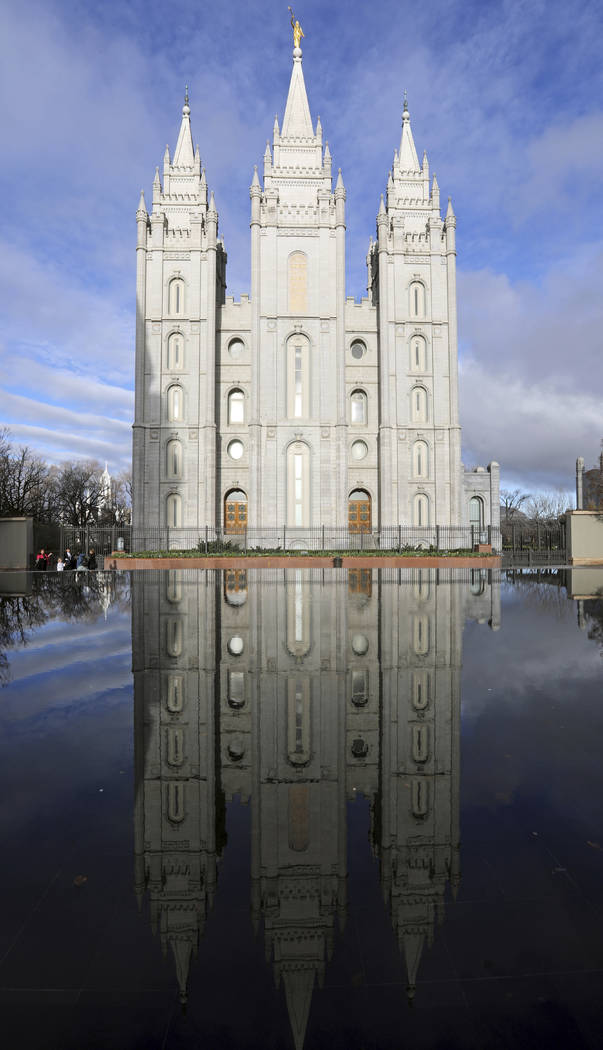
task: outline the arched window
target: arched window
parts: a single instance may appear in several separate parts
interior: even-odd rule
[[[413,524],[417,527],[425,527],[429,526],[429,500],[426,494],[422,493],[415,494],[413,505]]]
[[[245,676],[243,671],[228,670],[228,674],[227,695],[228,705],[235,709],[243,707],[245,703]]]
[[[171,569],[167,571],[166,586],[166,597],[168,602],[172,604],[178,604],[182,599],[183,592],[182,589],[182,577],[180,570]]]
[[[413,707],[419,711],[425,710],[428,706],[431,698],[431,685],[429,672],[424,670],[414,670],[412,673],[412,699]]]
[[[412,728],[412,753],[413,761],[418,764],[426,762],[429,756],[429,726],[425,724],[415,724]]]
[[[169,617],[166,621],[166,650],[169,657],[177,657],[181,655],[183,643],[183,637],[182,620],[174,617]]]
[[[295,251],[289,255],[288,264],[288,285],[289,313],[305,315],[308,311],[307,298],[307,256],[302,251]]]
[[[414,318],[423,318],[425,314],[425,292],[424,285],[418,281],[413,281],[410,286],[410,316]]]
[[[413,446],[413,476],[420,479],[429,477],[429,452],[427,443],[421,440],[415,442]]]
[[[170,674],[167,681],[167,692],[166,703],[168,711],[173,714],[177,714],[182,712],[184,704],[184,680],[182,675]]]
[[[228,345],[228,353],[233,360],[238,360],[243,354],[245,350],[245,345],[243,341],[240,337],[236,337],[231,339]]]
[[[168,337],[167,354],[167,369],[171,371],[178,371],[182,369],[183,365],[183,358],[184,340],[181,333],[173,333]]]
[[[168,422],[178,422],[183,420],[183,389],[178,385],[173,385],[168,388],[167,395],[168,417]]]
[[[167,759],[169,766],[178,767],[182,765],[184,761],[184,752],[183,748],[184,740],[183,729],[171,726],[167,730]]]
[[[429,651],[429,619],[427,613],[419,613],[414,616],[413,621],[413,647],[416,655],[421,656],[426,655]]]
[[[289,446],[287,457],[288,500],[288,525],[298,527],[308,527],[310,520],[310,458],[308,446],[301,442],[296,442]]]
[[[182,477],[182,462],[183,456],[182,449],[182,445],[180,441],[176,439],[172,439],[168,441],[166,448],[166,458],[167,478],[177,479]]]
[[[474,496],[470,499],[469,508],[469,513],[470,525],[475,529],[479,531],[483,528],[484,516],[484,507],[482,499],[478,496]]]
[[[185,813],[185,781],[170,781],[167,786],[168,818],[172,823],[179,823],[184,819]]]
[[[427,422],[427,395],[426,390],[422,387],[414,387],[411,392],[411,422],[418,423],[423,423]]]
[[[234,389],[229,392],[228,397],[228,424],[244,423],[245,415],[244,392],[239,389]]]
[[[415,372],[424,372],[426,369],[426,346],[425,339],[421,336],[413,336],[411,343],[411,370]]]
[[[182,316],[184,313],[184,281],[180,278],[175,278],[170,281],[169,288],[169,314],[172,316]]]
[[[368,419],[367,404],[367,394],[362,390],[358,389],[353,391],[351,395],[351,424],[356,425],[366,424]]]
[[[358,361],[362,359],[366,352],[366,344],[361,340],[354,340],[351,345],[351,353],[353,358]]]
[[[177,493],[170,493],[167,498],[166,508],[167,512],[167,527],[180,528],[182,524],[182,501],[181,496]]]
[[[287,393],[288,419],[300,418],[309,416],[309,347],[308,340],[304,335],[297,334],[289,338],[287,346]]]

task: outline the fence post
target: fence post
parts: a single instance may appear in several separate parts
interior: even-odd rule
[[[244,551],[246,555],[247,553],[247,524],[245,524],[244,537]]]
[[[515,526],[513,523],[512,528],[512,538],[511,536],[512,550],[513,554],[515,553],[516,545],[516,533]]]
[[[435,528],[436,532],[436,548],[439,552],[441,546],[440,539],[440,525],[436,524]]]
[[[487,527],[487,542],[491,547],[492,543],[492,527],[490,523]]]
[[[283,552],[287,551],[286,550],[286,525],[283,525]]]
[[[322,542],[321,540],[322,546],[321,548],[323,552],[325,549],[325,527],[323,523],[322,528]]]

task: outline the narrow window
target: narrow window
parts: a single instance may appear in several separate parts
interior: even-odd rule
[[[245,414],[244,397],[243,391],[237,389],[230,391],[228,398],[228,421],[230,424],[239,423],[243,423]]]
[[[426,369],[426,350],[425,341],[422,337],[418,336],[413,338],[411,345],[411,364],[413,371],[420,372],[424,372]]]
[[[426,655],[429,650],[429,619],[426,613],[414,615],[413,630],[413,644],[415,653],[420,656]]]
[[[351,396],[351,423],[355,425],[367,424],[367,397],[365,392],[361,390],[354,390]]]
[[[184,282],[179,278],[175,278],[170,282],[169,291],[169,311],[172,316],[181,316],[184,312]]]
[[[428,789],[428,783],[426,778],[418,777],[412,780],[411,791],[412,809],[414,817],[423,818],[427,815],[429,806]]]
[[[302,335],[293,337],[288,341],[287,360],[287,387],[288,417],[298,419],[309,415],[309,398],[308,365],[309,353],[308,340]]]
[[[177,371],[181,369],[183,365],[183,336],[179,333],[173,333],[168,340],[167,369],[171,371]]]
[[[179,603],[182,599],[182,586],[181,571],[172,569],[167,571],[166,588],[166,593],[167,601],[172,604]]]
[[[428,447],[425,441],[416,441],[413,447],[413,474],[415,478],[428,478]]]
[[[423,423],[427,422],[427,397],[426,390],[422,387],[414,387],[411,393],[411,421],[417,423]]]
[[[288,453],[288,524],[297,527],[307,527],[309,523],[309,494],[310,490],[309,471],[309,448],[300,442],[290,446]]]
[[[171,493],[167,499],[167,527],[180,528],[182,524],[182,503],[181,496],[177,493]]]
[[[245,679],[244,672],[240,671],[228,671],[228,702],[229,706],[236,709],[242,707],[245,702]]]
[[[184,681],[182,675],[169,675],[167,683],[167,697],[166,702],[168,711],[173,714],[178,714],[183,710],[184,696]]]
[[[410,312],[412,317],[417,318],[423,318],[425,311],[425,292],[423,284],[419,282],[413,282],[410,286]]]
[[[182,474],[182,445],[180,441],[176,439],[171,439],[167,445],[167,474],[168,478],[181,478]]]
[[[414,499],[414,525],[421,528],[429,526],[429,504],[428,497],[422,493],[418,493]]]
[[[167,733],[167,760],[169,765],[177,767],[182,765],[184,761],[183,744],[183,732],[181,728],[173,727],[169,727]]]
[[[166,646],[167,654],[171,657],[177,657],[181,655],[182,651],[182,640],[183,636],[182,627],[182,621],[174,617],[169,617],[166,622]]]
[[[168,390],[168,422],[180,422],[183,418],[183,392],[181,387],[177,385],[171,385]]]
[[[179,823],[184,819],[185,813],[185,786],[184,782],[174,781],[168,782],[168,819],[174,823]]]

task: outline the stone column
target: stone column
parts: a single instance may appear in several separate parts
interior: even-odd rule
[[[584,465],[584,460],[582,457],[578,457],[576,461],[576,510],[584,510],[583,487]]]

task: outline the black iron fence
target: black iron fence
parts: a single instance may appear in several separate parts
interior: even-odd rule
[[[536,523],[530,523],[518,525],[511,523],[501,523],[501,531],[502,553],[516,562],[521,561],[530,563],[540,561],[565,560],[566,552],[566,529],[564,521],[551,525],[544,525]]]
[[[246,528],[236,532],[227,531],[222,527],[185,528],[117,526],[105,527],[90,525],[86,527],[61,526],[61,552],[68,548],[74,553],[93,548],[98,555],[107,555],[113,552],[153,552],[175,550],[197,550],[202,553],[215,554],[237,550],[247,552],[255,550],[280,552],[293,551],[360,551],[421,549],[438,551],[471,550],[478,544],[491,544],[495,551],[501,551],[501,532],[494,528],[480,529],[473,526],[449,526],[417,527],[402,525],[360,531],[324,526],[301,528],[286,526],[267,528]]]

